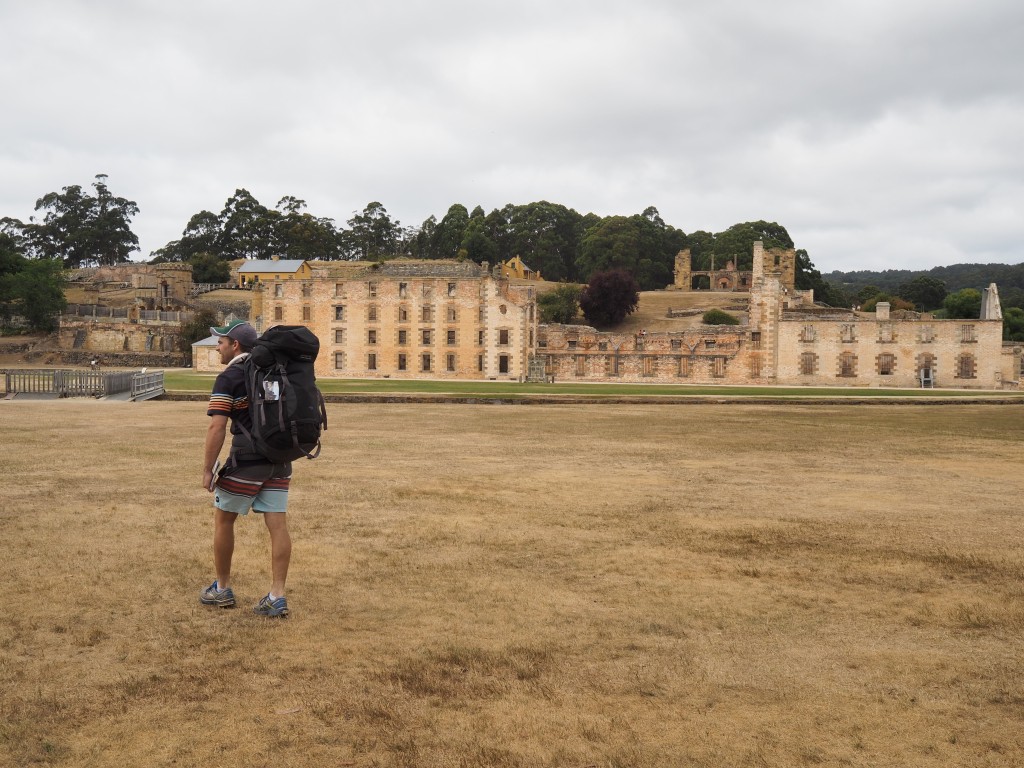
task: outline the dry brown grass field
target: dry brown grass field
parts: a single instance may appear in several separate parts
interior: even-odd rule
[[[566,766],[1018,766],[1024,763],[1024,605],[1020,458],[1024,411],[1018,406],[574,406],[332,405],[323,457],[296,466],[290,515],[294,544],[287,622],[259,619],[247,610],[269,586],[267,535],[259,519],[239,520],[233,586],[244,607],[231,611],[203,608],[196,594],[212,577],[210,496],[198,487],[205,418],[202,403],[12,402],[0,402],[0,521],[6,610],[0,625],[0,766]]]

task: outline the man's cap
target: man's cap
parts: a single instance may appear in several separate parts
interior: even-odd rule
[[[235,320],[230,323],[221,327],[210,327],[211,333],[216,336],[225,336],[239,342],[242,346],[250,348],[254,346],[258,336],[256,330],[248,323],[242,320]]]

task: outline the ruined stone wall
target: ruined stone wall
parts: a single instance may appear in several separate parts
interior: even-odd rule
[[[327,271],[317,271],[311,280],[267,284],[260,300],[262,325],[267,328],[280,324],[307,325],[321,339],[321,352],[316,365],[317,375],[326,377],[525,380],[530,352],[536,340],[536,314],[534,288],[511,288],[506,281],[494,279],[476,265],[451,262],[389,262],[381,266],[339,278],[331,277]]]
[[[1001,374],[1003,388],[1024,389],[1024,347],[1020,343],[1008,342],[1002,346],[1001,361]]]
[[[102,286],[130,286],[138,298],[155,300],[158,304],[163,300],[183,302],[188,299],[192,284],[192,265],[185,263],[168,263],[155,265],[145,264],[125,264],[84,269],[73,271],[70,280],[75,283],[85,283],[99,291]]]
[[[793,292],[795,287],[796,249],[769,248],[765,249],[761,240],[753,243],[753,271],[743,271],[736,269],[734,264],[730,261],[727,267],[705,271],[693,271],[690,248],[682,250],[675,256],[674,281],[671,287],[677,290],[691,291],[694,275],[703,275],[708,277],[710,282],[709,290],[718,291],[749,290],[759,274],[776,277],[786,292]]]
[[[771,248],[765,249],[759,240],[754,245],[754,252],[753,256],[755,264],[760,262],[765,275],[771,275],[776,277],[785,291],[792,292],[795,288],[795,277],[796,255],[795,249]]]
[[[541,326],[536,355],[545,361],[548,375],[560,381],[640,382],[649,383],[735,383],[763,382],[760,344],[747,326],[704,326],[677,332],[638,334],[622,334],[602,332],[588,326],[550,324]]]
[[[62,316],[57,336],[59,347],[63,350],[81,350],[95,352],[138,352],[143,353],[158,352],[175,353],[180,350],[181,323],[136,323],[125,320],[108,322],[89,320],[79,320]]]
[[[691,281],[692,277],[691,273],[692,261],[690,249],[683,249],[677,253],[675,259],[673,288],[677,290],[682,290],[687,291],[691,290]]]

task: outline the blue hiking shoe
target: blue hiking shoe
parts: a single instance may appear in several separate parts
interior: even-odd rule
[[[199,599],[202,604],[224,608],[234,608],[236,604],[235,597],[230,587],[222,590],[218,588],[218,582],[215,580],[212,584],[200,593]]]
[[[289,614],[286,598],[282,596],[273,600],[272,601],[269,594],[262,598],[258,604],[253,610],[257,615],[268,617],[272,617],[287,618]]]

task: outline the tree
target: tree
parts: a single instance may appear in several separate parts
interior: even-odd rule
[[[901,284],[896,292],[899,297],[914,304],[921,311],[930,311],[942,307],[948,292],[944,281],[923,275],[921,275],[908,282]]]
[[[317,218],[303,211],[307,203],[292,196],[286,196],[280,200],[273,215],[276,239],[280,254],[286,258],[304,260],[334,260],[340,258],[342,251],[341,237],[331,218]]]
[[[539,295],[537,301],[540,311],[541,321],[546,323],[572,324],[576,318],[579,311],[581,294],[584,288],[575,284],[561,283],[553,290]]]
[[[212,309],[204,307],[199,309],[188,322],[182,324],[181,332],[179,337],[182,351],[187,353],[191,351],[192,344],[210,336],[210,327],[218,326],[219,322],[216,314]]]
[[[814,290],[814,300],[834,307],[849,307],[852,303],[851,297],[847,295],[845,291],[823,279],[820,273],[811,261],[807,251],[799,248],[796,252],[795,275],[795,287],[800,290]]]
[[[203,253],[192,257],[187,261],[193,266],[192,280],[196,283],[204,283],[213,284],[230,282],[231,276],[231,268],[229,263],[211,253]]]
[[[867,285],[858,290],[856,294],[857,303],[862,305],[883,293],[882,289],[874,285]]]
[[[612,216],[604,219],[598,224],[585,232],[580,243],[580,254],[576,262],[577,269],[581,275],[588,277],[597,273],[612,270],[624,270],[634,275],[639,258],[640,244],[640,234],[635,222],[624,216]]]
[[[437,226],[435,231],[432,250],[436,253],[438,258],[447,259],[453,259],[457,257],[459,251],[463,246],[463,242],[469,221],[469,214],[465,206],[460,204],[453,204]]]
[[[350,230],[343,235],[346,246],[347,255],[351,258],[365,260],[375,260],[395,255],[402,232],[400,222],[392,220],[385,207],[380,202],[374,201],[368,204],[361,213],[355,213],[348,223]]]
[[[494,209],[484,218],[484,229],[489,239],[496,247],[495,261],[507,261],[513,257],[513,234],[510,222],[515,206],[509,204],[500,209]]]
[[[1003,314],[1003,339],[1006,341],[1024,341],[1024,309],[1017,307],[1012,307],[1005,310]]]
[[[67,307],[64,291],[66,280],[60,263],[53,260],[31,259],[25,261],[22,269],[14,276],[12,286],[13,303],[12,310],[26,319],[30,328],[37,331],[50,332],[56,329],[59,314]]]
[[[574,210],[544,200],[525,205],[512,207],[509,211],[510,256],[501,255],[505,260],[517,254],[533,269],[551,281],[574,280],[578,278],[575,265],[581,233],[581,216]]]
[[[970,319],[976,319],[980,317],[981,301],[981,292],[972,288],[966,288],[947,296],[942,304],[949,319],[961,318]]]
[[[876,311],[878,302],[889,302],[891,310],[915,310],[915,304],[895,296],[885,293],[879,293],[874,296],[863,303],[860,308],[862,312],[869,312]]]
[[[413,257],[421,259],[434,259],[438,257],[434,248],[435,235],[437,227],[436,216],[430,215],[415,232],[410,238],[411,253]]]
[[[662,288],[672,281],[675,255],[685,245],[686,237],[681,231],[665,225],[655,207],[649,207],[641,214],[628,217],[614,216],[603,219],[585,231],[580,241],[579,256],[576,261],[577,272],[583,276],[610,269],[623,269],[634,275],[641,290],[650,290]]]
[[[580,306],[588,322],[596,327],[606,327],[619,324],[631,313],[636,310],[639,300],[638,285],[632,275],[622,269],[595,273],[580,296]]]
[[[218,245],[222,241],[222,224],[217,215],[207,210],[203,210],[191,217],[184,230],[180,242],[180,260],[187,261],[201,254],[214,254],[221,257]]]
[[[215,247],[220,257],[229,260],[241,258],[248,259],[267,259],[279,253],[275,235],[274,214],[257,200],[246,189],[237,189],[232,197],[228,199],[218,218],[220,229]]]
[[[686,245],[686,235],[678,229],[665,224],[655,208],[649,207],[643,213],[630,216],[611,216],[599,220],[585,231],[580,242],[580,255],[577,259],[577,272],[584,276],[610,269],[624,269],[633,275],[642,292],[664,288],[671,283],[677,253]]]
[[[487,233],[485,219],[481,212],[480,216],[472,215],[466,226],[460,250],[465,252],[467,258],[478,264],[485,262],[492,264],[496,262],[498,255],[498,249]],[[480,211],[479,206],[473,212]]]
[[[35,211],[46,211],[42,222],[33,221],[24,227],[33,255],[50,259],[61,259],[64,265],[70,268],[95,265],[110,265],[128,261],[130,254],[138,249],[138,238],[130,229],[131,218],[140,212],[136,202],[111,195],[106,183],[107,175],[99,173],[92,185],[96,192],[95,196],[89,195],[78,184],[62,188],[61,192],[51,192],[36,201]]]
[[[723,231],[714,235],[714,255],[716,268],[723,268],[729,260],[733,261],[737,269],[744,270],[752,269],[753,257],[753,242],[762,241],[765,248],[794,248],[794,243],[784,227],[774,222],[757,221],[736,224]],[[711,269],[709,264],[702,269]]]
[[[23,270],[27,262],[15,237],[7,232],[0,231],[0,320],[8,320],[14,312],[15,294],[15,276]]]
[[[711,258],[715,250],[715,237],[713,233],[701,230],[689,234],[686,238],[685,247],[690,249],[692,269],[696,271],[705,271],[710,269]]]

